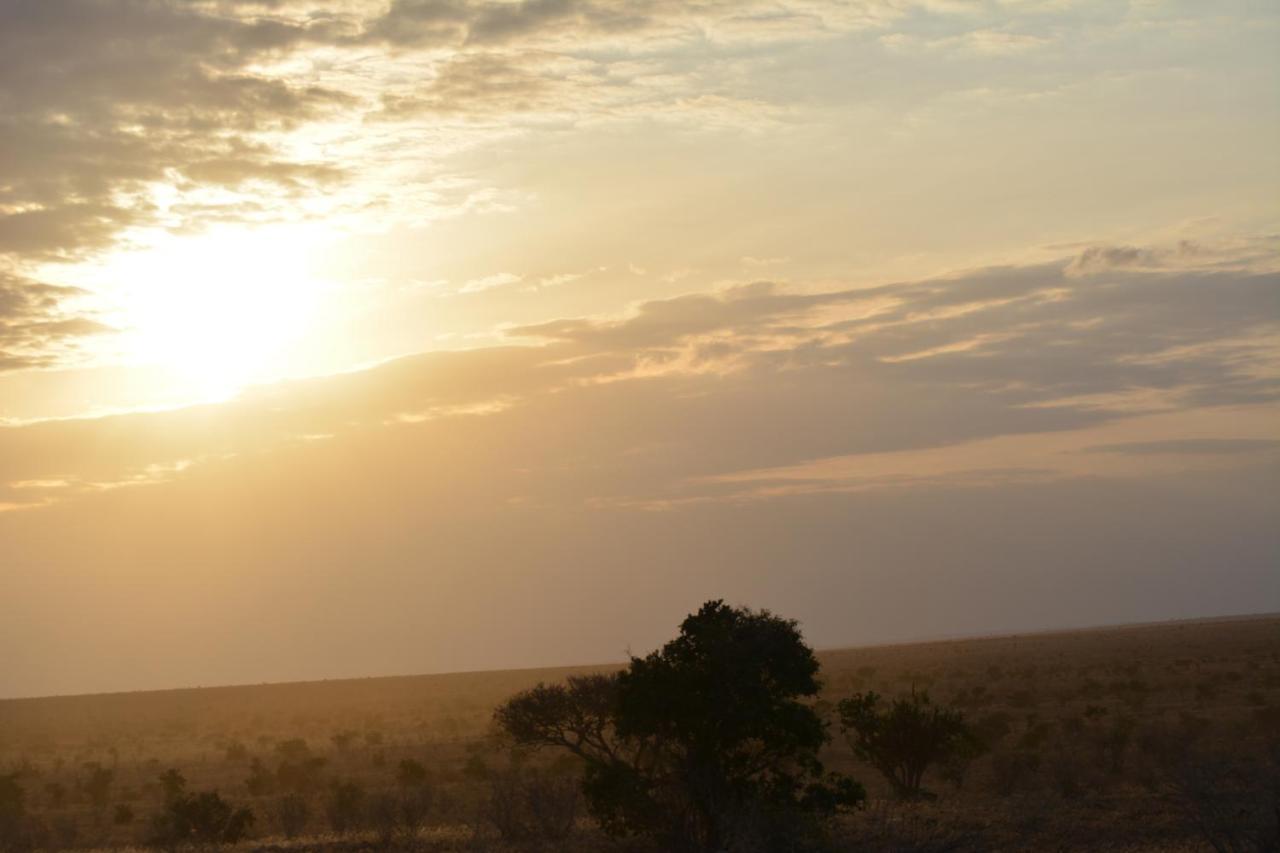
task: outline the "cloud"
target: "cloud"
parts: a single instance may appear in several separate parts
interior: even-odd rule
[[[1266,453],[1280,450],[1280,440],[1228,438],[1198,438],[1147,442],[1130,442],[1114,444],[1096,445],[1084,448],[1084,452],[1136,455],[1227,455]]]
[[[824,32],[872,28],[902,17],[913,4],[882,0],[853,4],[820,0],[785,0],[781,3],[758,0],[700,0],[694,3],[675,3],[664,0],[522,0],[515,2],[464,2],[456,0],[393,0],[384,14],[368,22],[364,37],[402,46],[427,47],[501,46],[516,43],[564,46],[585,40],[626,45],[636,49],[668,47],[682,42],[729,41],[766,42],[795,36],[797,31]]]
[[[967,56],[998,57],[1016,56],[1040,49],[1050,44],[1052,40],[1044,36],[993,29],[979,29],[939,38],[929,38],[903,32],[891,33],[879,37],[879,42],[887,49],[899,53],[927,52]]]
[[[483,54],[461,54],[442,63],[435,77],[411,94],[396,94],[383,97],[384,112],[397,118],[423,113],[460,113],[523,112],[554,104],[553,95],[566,85],[565,75],[574,63],[557,62],[555,58],[544,55],[526,56]]]
[[[83,338],[108,331],[108,327],[87,317],[68,313],[63,308],[63,303],[74,299],[82,293],[74,288],[54,286],[0,271],[0,371],[48,367],[74,354],[78,342]]]
[[[464,283],[458,292],[464,294],[478,293],[518,283],[524,280],[522,276],[508,272],[502,272],[479,278],[470,280]]]
[[[15,0],[0,5],[0,263],[26,274],[49,262],[85,263],[155,228],[188,235],[214,224],[251,224],[330,215],[336,229],[376,216],[377,227],[472,208],[439,193],[450,177],[434,173],[445,154],[523,130],[511,117],[557,115],[566,120],[689,120],[723,125],[764,120],[769,106],[739,92],[690,90],[701,62],[667,55],[641,59],[651,40],[700,41],[719,23],[750,21],[759,11],[805,23],[813,33],[842,19],[838,3],[740,4],[714,0],[689,6],[652,0],[635,4],[594,0],[529,0],[517,3],[452,0],[353,1],[338,8],[305,0],[258,2],[159,0]],[[447,142],[424,152],[415,123],[425,116],[458,118],[437,137]],[[406,145],[428,166],[406,176]]]
[[[1130,418],[1140,412],[1173,412],[1225,406],[1271,406],[1280,395],[1280,275],[1261,269],[1118,270],[1084,277],[1069,275],[1070,259],[1052,264],[984,269],[920,281],[804,294],[765,282],[641,303],[622,318],[567,318],[508,331],[525,345],[418,355],[352,374],[264,387],[224,406],[0,429],[0,482],[68,478],[111,481],[152,464],[276,451],[307,435],[334,435],[332,442],[371,440],[381,444],[388,423],[431,432],[414,442],[459,453],[487,470],[536,469],[541,474],[522,488],[560,500],[653,499],[702,478],[839,456],[944,447],[997,436],[1049,434]],[[514,279],[500,275],[472,290]],[[495,479],[493,488],[518,488]]]

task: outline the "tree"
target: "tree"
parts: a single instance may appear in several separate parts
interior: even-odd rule
[[[922,788],[923,775],[931,765],[960,757],[975,755],[981,750],[981,743],[967,725],[961,712],[933,705],[927,693],[913,691],[909,696],[896,699],[886,708],[881,705],[881,697],[873,692],[859,693],[841,701],[838,706],[842,729],[857,756],[868,762],[887,778],[900,798],[909,799],[928,794]]]
[[[818,691],[818,663],[793,621],[712,600],[683,621],[678,637],[645,658],[634,658],[620,674],[575,677],[560,685],[541,685],[514,697],[496,711],[496,724],[519,745],[564,748],[584,761],[583,791],[592,814],[612,834],[643,834],[659,838],[671,849],[718,850],[748,831],[772,849],[841,808],[857,805],[865,793],[853,780],[825,773],[817,753],[829,738],[826,725],[810,703]]]

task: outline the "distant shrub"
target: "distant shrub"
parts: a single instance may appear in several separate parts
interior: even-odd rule
[[[320,781],[321,772],[327,761],[322,757],[313,756],[303,758],[295,761],[289,760],[282,761],[277,768],[275,775],[275,781],[281,789],[298,793],[304,793],[315,789]]]
[[[50,806],[56,809],[61,807],[65,804],[67,796],[67,790],[65,785],[60,782],[54,781],[46,784],[44,790]]]
[[[59,814],[52,817],[52,841],[63,848],[74,847],[78,845],[80,834],[80,827],[74,816],[65,814]]]
[[[421,784],[404,789],[398,797],[399,821],[407,833],[414,834],[425,824],[435,801],[435,796],[429,785]]]
[[[1253,709],[1252,719],[1256,727],[1260,729],[1266,737],[1273,738],[1280,737],[1280,707],[1274,706],[1264,706]]]
[[[365,791],[359,784],[352,781],[332,782],[325,806],[325,813],[330,826],[334,832],[341,834],[357,828],[361,822],[365,803]]]
[[[269,771],[260,759],[253,758],[250,768],[250,774],[245,783],[250,795],[256,797],[264,796],[274,791],[276,780],[275,775]]]
[[[366,810],[368,822],[373,829],[380,847],[385,848],[390,846],[400,826],[398,800],[394,793],[386,791],[379,791],[369,796]]]
[[[279,758],[287,762],[301,763],[311,757],[311,750],[305,739],[297,738],[291,738],[277,743],[275,749]]]
[[[472,753],[467,759],[463,768],[463,775],[467,778],[476,781],[482,781],[490,777],[491,771],[483,756],[478,753]]]
[[[427,770],[421,763],[415,760],[406,758],[399,762],[396,772],[396,784],[403,788],[412,788],[424,785],[427,780]]]
[[[89,762],[84,765],[86,775],[81,782],[81,786],[95,808],[99,810],[105,808],[109,797],[110,787],[114,779],[115,774],[113,770],[103,767],[99,762]]]
[[[992,757],[991,766],[993,787],[1002,797],[1024,792],[1034,784],[1042,763],[1039,754],[1025,750],[1013,750],[995,753]]]
[[[878,800],[852,819],[851,828],[857,839],[853,846],[836,848],[843,853],[956,853],[986,851],[992,847],[984,841],[978,822],[974,821],[966,823],[951,815],[931,813],[921,809],[918,804],[892,800]]]
[[[1099,775],[1095,765],[1089,760],[1070,742],[1062,742],[1049,755],[1045,763],[1045,772],[1054,789],[1060,797],[1066,800],[1076,800],[1082,798],[1085,794],[1099,786]]]
[[[242,762],[248,760],[249,754],[247,746],[239,741],[230,741],[225,748],[225,759],[230,762]]]
[[[5,839],[17,838],[25,813],[25,792],[15,773],[0,776],[0,849],[4,849]]]
[[[1035,695],[1032,691],[1025,689],[1021,689],[1011,693],[1008,698],[1008,704],[1012,707],[1022,709],[1031,708],[1035,703]]]
[[[119,804],[114,808],[113,819],[114,825],[127,825],[133,822],[135,815],[134,811],[128,804]]]
[[[182,773],[174,767],[161,774],[158,778],[164,800],[168,802],[184,794],[186,787],[186,780]]]
[[[1128,717],[1116,717],[1109,724],[1096,731],[1093,738],[1096,750],[1102,763],[1111,774],[1118,775],[1123,771],[1126,757],[1136,726],[1135,721]]]
[[[1010,734],[1013,724],[1013,718],[1008,712],[996,711],[985,715],[974,721],[973,728],[976,735],[985,745],[992,746],[998,743]]]
[[[169,801],[161,812],[152,819],[152,843],[159,846],[175,846],[185,844],[208,844],[235,843],[243,840],[254,822],[254,814],[247,808],[236,808],[226,801],[215,790],[191,794],[182,794]]]
[[[490,775],[489,792],[483,815],[504,841],[512,843],[529,842],[554,842],[563,840],[573,831],[581,799],[577,783],[574,779],[520,771],[509,771]]]
[[[303,832],[310,818],[310,808],[306,799],[301,795],[294,793],[290,793],[279,798],[274,805],[273,813],[282,833],[289,839],[295,838]]]
[[[1036,720],[1033,715],[1028,721],[1028,725],[1018,740],[1018,747],[1025,750],[1037,750],[1047,743],[1053,737],[1054,727],[1053,722]]]
[[[932,704],[927,693],[913,691],[909,696],[897,698],[886,707],[877,693],[856,694],[840,702],[838,708],[842,728],[856,755],[880,771],[891,784],[899,797],[907,799],[930,795],[922,787],[924,773],[930,766],[952,759],[973,758],[983,749],[981,743],[967,724],[961,712]]]
[[[1174,803],[1180,806],[1186,822],[1216,851],[1223,853],[1272,853],[1280,849],[1280,745],[1272,745],[1271,750],[1247,757],[1235,758],[1196,756],[1186,761],[1171,774],[1170,791]]]
[[[345,730],[333,734],[330,739],[336,749],[340,752],[344,752],[348,751],[357,738],[357,732],[349,730]]]

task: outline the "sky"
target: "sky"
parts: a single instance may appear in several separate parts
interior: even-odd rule
[[[1128,0],[6,0],[0,8],[0,697],[613,661],[657,646],[704,600],[717,597],[798,618],[811,643],[828,646],[1280,610],[1280,50],[1280,10],[1273,2]]]

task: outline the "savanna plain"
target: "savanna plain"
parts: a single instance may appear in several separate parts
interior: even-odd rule
[[[809,700],[832,734],[821,755],[825,766],[862,783],[866,799],[835,817],[827,845],[837,851],[1082,850],[1117,851],[1275,850],[1280,802],[1280,616],[1272,615],[818,651],[822,692]],[[190,689],[0,701],[0,800],[9,849],[138,849],[179,845],[161,839],[168,804],[182,802],[236,832],[198,845],[240,850],[653,851],[655,841],[606,835],[586,810],[580,787],[581,761],[568,752],[520,747],[495,724],[495,708],[522,691],[574,677],[614,673],[617,665]],[[976,744],[930,765],[915,796],[906,797],[854,749],[836,711],[841,699],[871,691],[887,700],[928,696],[933,705],[963,719]]]

